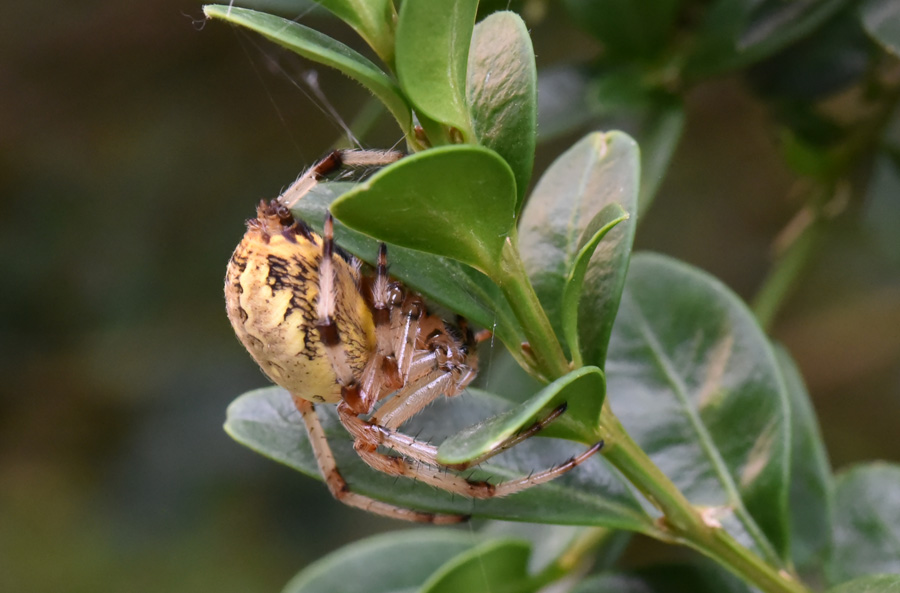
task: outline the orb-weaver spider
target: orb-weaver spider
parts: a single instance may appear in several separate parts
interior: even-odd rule
[[[336,404],[340,421],[354,439],[354,450],[371,467],[386,474],[413,478],[438,488],[473,498],[489,498],[509,495],[550,480],[576,467],[599,449],[602,442],[557,466],[500,484],[468,479],[457,472],[480,462],[530,437],[565,411],[563,406],[464,466],[446,467],[437,461],[437,447],[401,433],[398,428],[442,394],[451,397],[461,393],[477,374],[477,360],[473,335],[464,322],[455,328],[427,311],[422,297],[389,278],[385,244],[380,245],[374,278],[363,277],[359,260],[334,248],[332,216],[327,214],[322,237],[291,215],[289,208],[305,195],[328,173],[341,165],[352,167],[384,166],[402,157],[396,152],[336,151],[303,174],[285,193],[270,202],[260,202],[255,219],[248,220],[247,231],[228,264],[225,291],[228,316],[240,340],[268,377],[290,393],[303,419],[321,473],[333,495],[342,502],[386,516],[419,522],[450,523],[464,520],[466,516],[423,512],[388,504],[351,491],[339,471],[315,409],[315,403]],[[378,447],[393,450],[397,455],[384,454]]]

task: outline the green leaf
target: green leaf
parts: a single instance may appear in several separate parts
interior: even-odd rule
[[[457,129],[465,142],[473,142],[474,138],[466,102],[466,67],[476,14],[477,0],[409,0],[403,2],[400,10],[396,38],[396,66],[400,85],[418,112],[444,125]],[[432,142],[439,143],[434,133],[426,127]]]
[[[679,8],[682,4],[680,0],[656,0],[636,2],[632,0],[566,0],[565,4],[574,22],[602,42],[607,53],[612,59],[627,60],[649,57],[660,52],[666,45],[674,30]]]
[[[639,150],[631,138],[619,132],[589,134],[557,159],[540,179],[524,210],[520,230],[520,248],[523,261],[539,298],[558,336],[563,336],[562,300],[564,288],[578,255],[581,239],[593,219],[609,204],[618,203],[632,217],[607,234],[589,263],[579,309],[580,339],[586,364],[603,367],[608,339],[617,310],[633,241],[638,190]]]
[[[467,95],[475,135],[480,144],[494,150],[504,158],[514,172],[518,194],[516,212],[520,211],[532,172],[536,140],[537,94],[537,77],[533,47],[525,24],[517,14],[503,11],[492,14],[475,26],[468,60]]]
[[[791,527],[791,556],[795,566],[805,580],[824,581],[825,561],[831,550],[832,533],[831,514],[832,503],[831,486],[831,471],[815,412],[798,369],[788,352],[783,347],[775,347],[775,353],[786,387],[791,409],[791,474],[789,500]]]
[[[345,593],[388,593],[405,589],[416,589],[437,570],[447,562],[447,558],[455,556],[480,544],[484,539],[477,534],[441,529],[418,529],[393,532],[368,538],[349,545],[318,560],[300,572],[285,587],[282,593],[331,593],[338,591]],[[390,558],[403,559],[402,566],[385,560]]]
[[[695,564],[658,565],[632,571],[614,572],[606,573],[587,578],[574,589],[572,593],[750,593],[751,589],[737,578],[719,567],[710,563],[704,562]]]
[[[607,372],[609,404],[632,437],[693,504],[716,509],[715,516],[736,539],[758,551],[774,565],[788,555],[789,401],[773,351],[750,311],[730,290],[709,275],[670,258],[652,254],[634,256],[610,344]]]
[[[495,278],[502,247],[514,225],[516,192],[513,174],[506,162],[492,150],[472,145],[456,145],[435,148],[409,156],[386,168],[335,201],[332,206],[332,213],[348,226],[386,242],[454,259],[467,264]]]
[[[529,576],[527,568],[530,551],[530,544],[519,540],[491,540],[460,554],[447,563],[421,586],[420,593],[456,593],[464,591],[474,593],[526,593],[537,590],[541,584]]]
[[[894,0],[865,0],[860,7],[863,26],[871,37],[887,51],[900,58],[900,5]]]
[[[707,11],[697,34],[697,45],[685,68],[686,75],[695,78],[708,77],[746,66],[774,54],[783,48],[811,33],[846,4],[849,0],[794,0],[790,2],[747,0],[718,0]]]
[[[388,256],[391,275],[404,282],[406,286],[482,327],[491,329],[507,346],[516,351],[525,339],[523,331],[498,287],[482,273],[454,260],[389,244]],[[320,184],[294,205],[293,214],[321,233],[327,209],[335,199],[354,188],[355,184],[339,182]],[[341,247],[372,266],[376,264],[379,242],[347,227],[339,221],[335,221],[335,239]]]
[[[572,372],[548,385],[531,398],[502,414],[466,428],[443,442],[438,450],[438,460],[448,465],[458,465],[480,457],[493,449],[495,445],[526,429],[562,404],[567,404],[566,412],[549,426],[541,431],[541,435],[550,435],[580,441],[590,445],[600,440],[597,427],[605,393],[605,381],[601,370],[595,367],[583,367]]]
[[[892,574],[884,574],[882,575],[870,575],[845,583],[830,589],[826,593],[900,593],[900,575]]]
[[[834,526],[834,547],[829,573],[830,581],[838,583],[873,573],[900,573],[900,465],[884,463],[872,463],[855,467],[838,475],[835,484],[835,493],[833,522]]]
[[[583,285],[589,262],[600,242],[608,232],[618,224],[628,219],[628,215],[619,204],[609,204],[597,214],[585,230],[579,243],[579,249],[567,278],[563,291],[562,316],[563,332],[576,366],[582,365],[582,359],[579,341],[578,316],[578,309],[583,290]]]
[[[306,58],[338,70],[361,84],[381,100],[397,121],[404,133],[411,133],[412,123],[410,108],[396,83],[367,58],[339,42],[319,32],[287,19],[251,10],[223,5],[206,5],[203,11],[208,18],[218,18],[250,29]]]
[[[591,550],[591,565],[594,570],[610,567],[620,558],[631,539],[631,533],[599,527],[583,527],[490,521],[479,532],[486,537],[500,537],[521,539],[530,542],[532,549],[528,570],[533,575],[547,571],[551,573],[560,569],[566,572],[571,570],[571,557],[570,550]]]
[[[340,18],[354,29],[375,51],[386,64],[391,64],[393,60],[394,44],[394,34],[393,30],[396,14],[392,0],[316,0],[316,3],[325,8]]]
[[[556,480],[501,499],[473,500],[432,488],[417,481],[389,476],[371,469],[354,452],[351,438],[338,420],[333,406],[319,405],[315,410],[320,414],[339,469],[353,491],[402,506],[439,512],[459,513],[507,520],[576,525],[597,525],[643,532],[654,531],[652,521],[616,471],[609,468],[599,454]],[[281,388],[271,387],[249,392],[235,400],[228,408],[225,429],[236,441],[265,456],[321,480],[304,426],[289,394]],[[508,410],[512,405],[505,400],[474,389],[465,395],[440,399],[404,427],[404,431],[420,439],[438,443],[466,426]],[[464,474],[479,479],[507,480],[555,465],[582,451],[584,445],[554,439],[531,438]]]

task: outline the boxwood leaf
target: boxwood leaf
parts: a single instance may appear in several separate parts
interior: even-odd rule
[[[537,77],[533,46],[525,24],[519,16],[513,12],[501,11],[492,14],[475,26],[468,59],[467,96],[475,135],[480,144],[494,150],[506,160],[515,175],[517,190],[517,213],[521,208],[525,192],[528,187],[533,165],[536,137],[537,99]]]
[[[576,525],[598,525],[644,532],[654,531],[652,520],[618,474],[597,455],[560,478],[502,499],[474,500],[435,489],[413,480],[396,478],[370,469],[354,452],[351,438],[338,420],[333,406],[320,405],[315,408],[321,417],[339,469],[353,491],[406,507],[440,512],[459,513],[507,520]],[[228,407],[225,429],[236,441],[274,460],[321,480],[304,426],[289,394],[278,386],[247,392]],[[424,440],[438,443],[468,425],[508,410],[512,403],[481,391],[471,390],[464,395],[441,399],[410,421],[404,431]],[[508,479],[552,466],[582,451],[585,445],[554,439],[532,437],[477,468],[463,473],[478,479]]]
[[[474,593],[526,593],[537,590],[542,584],[528,574],[528,562],[531,550],[530,545],[526,541],[511,539],[492,539],[461,553],[449,561],[431,576],[421,587],[420,593],[456,593],[464,591]]]
[[[567,573],[572,567],[572,560],[579,561],[568,552],[573,549],[591,549],[591,566],[595,571],[610,567],[621,557],[631,538],[632,533],[600,527],[586,527],[490,521],[479,532],[486,537],[502,537],[522,539],[531,543],[532,551],[528,567],[530,574],[536,574],[562,566]]]
[[[829,570],[830,582],[839,583],[873,573],[900,573],[900,478],[900,465],[884,463],[872,463],[855,467],[838,475],[836,479],[833,521],[834,527],[834,548]]]
[[[540,179],[524,210],[520,230],[520,248],[523,261],[542,304],[558,336],[563,336],[563,291],[578,254],[581,240],[585,230],[603,208],[616,202],[630,215],[630,219],[619,224],[607,234],[588,264],[579,310],[580,336],[585,364],[603,367],[608,339],[617,310],[633,241],[637,203],[640,153],[632,138],[618,132],[589,134],[557,159]]]
[[[718,508],[718,520],[741,542],[758,550],[769,562],[777,563],[788,554],[788,497],[790,425],[788,396],[772,350],[750,311],[729,289],[707,274],[678,261],[655,254],[634,256],[611,340],[607,369],[609,403],[629,433],[695,505]]]
[[[658,565],[631,571],[609,572],[587,578],[574,589],[573,593],[751,593],[750,587],[723,569],[710,563],[685,564]]]
[[[602,371],[595,367],[582,367],[549,384],[531,398],[501,414],[466,428],[444,441],[438,450],[438,460],[449,465],[457,465],[477,458],[490,451],[494,446],[528,427],[562,404],[567,404],[566,412],[542,431],[543,435],[550,435],[577,440],[590,445],[599,440],[598,426],[600,413],[605,394],[605,383]]]
[[[392,0],[316,0],[318,4],[330,11],[352,27],[375,51],[385,63],[392,64],[394,49],[394,26],[396,14]]]
[[[491,329],[512,351],[517,352],[525,334],[498,287],[480,272],[455,260],[389,244],[388,255],[391,275],[403,281],[405,285],[482,327]],[[327,210],[335,199],[354,188],[355,184],[345,182],[322,183],[295,204],[292,213],[320,233]],[[336,221],[335,236],[337,243],[344,249],[373,266],[376,262],[379,242]]]
[[[896,1],[888,0],[865,0],[860,7],[863,26],[869,35],[887,51],[900,58],[900,6]]]
[[[804,578],[818,582],[824,582],[825,561],[830,554],[832,537],[831,510],[832,505],[831,470],[814,410],[801,376],[789,353],[783,347],[776,347],[775,352],[789,398],[791,410],[791,474],[789,500],[791,524],[791,556],[797,569]]]
[[[466,101],[466,72],[469,47],[475,22],[477,0],[410,0],[403,2],[400,9],[396,37],[396,68],[400,84],[417,111],[442,124],[456,129],[466,142],[475,142]],[[436,142],[435,134],[426,127],[432,142]]]
[[[585,230],[579,242],[578,251],[567,277],[563,292],[562,315],[563,332],[576,366],[582,364],[582,359],[579,341],[579,327],[578,320],[579,304],[582,294],[585,275],[590,261],[595,251],[606,234],[618,224],[628,219],[628,215],[619,204],[609,204],[597,214]]]
[[[435,148],[409,156],[385,168],[332,203],[332,213],[348,226],[386,242],[459,260],[495,278],[502,247],[514,225],[516,194],[515,182],[512,171],[501,157],[489,149],[472,145],[453,145]]]
[[[283,589],[283,593],[332,593],[337,590],[346,593],[386,593],[417,588],[451,558],[482,543],[485,539],[477,534],[443,529],[418,529],[400,531],[374,536],[346,546],[318,560],[297,574]],[[390,558],[403,558],[402,566],[384,560]]]
[[[247,9],[225,5],[206,5],[203,11],[208,18],[218,18],[250,29],[306,58],[338,70],[361,84],[383,102],[405,133],[411,133],[412,119],[410,108],[397,84],[370,60],[343,44],[319,32],[284,18]]]

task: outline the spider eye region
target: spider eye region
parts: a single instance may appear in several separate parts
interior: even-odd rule
[[[261,208],[257,219],[251,224],[228,264],[225,285],[226,311],[238,338],[269,378],[292,393],[314,402],[340,402],[341,389],[318,328],[319,273],[322,260],[322,237],[310,231],[301,222],[294,225],[279,212],[270,215]],[[375,343],[375,327],[370,310],[359,290],[359,271],[342,258],[336,257],[331,261],[334,277],[334,319],[340,329],[341,346],[346,354],[347,363],[354,375],[358,377],[366,365]],[[284,232],[301,224],[302,232]]]

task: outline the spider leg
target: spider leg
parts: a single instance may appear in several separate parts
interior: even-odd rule
[[[295,404],[304,421],[320,472],[333,496],[338,500],[348,505],[391,518],[409,521],[439,524],[449,524],[465,521],[469,517],[462,515],[439,514],[408,509],[379,501],[358,493],[352,492],[338,469],[331,449],[325,436],[323,428],[312,403],[300,397],[292,396]]]
[[[402,153],[394,151],[340,150],[335,150],[301,175],[278,199],[280,203],[288,208],[292,207],[309,192],[328,174],[342,166],[353,168],[375,167],[382,166],[395,162],[404,156]]]
[[[333,224],[332,215],[328,212],[325,219],[322,246],[322,257],[319,267],[319,291],[317,307],[317,328],[327,356],[341,387],[341,397],[359,413],[369,413],[377,401],[379,390],[373,388],[366,379],[367,375],[371,376],[372,361],[367,365],[361,382],[356,379],[348,361],[347,353],[340,339],[340,333],[335,318],[337,293],[335,283]]]
[[[358,417],[346,404],[342,403],[337,406],[341,422],[354,437],[354,448],[362,459],[373,468],[386,474],[409,477],[441,489],[473,498],[481,499],[506,496],[551,480],[573,469],[588,459],[602,447],[603,442],[598,442],[582,453],[558,465],[525,477],[495,485],[485,481],[475,481],[451,472],[436,460],[437,451],[434,446],[417,441],[409,436],[371,423]],[[378,445],[383,445],[395,450],[404,456],[393,456],[378,452]]]
[[[489,451],[478,457],[463,463],[450,465],[447,466],[456,470],[463,470],[478,465],[502,452],[535,435],[559,417],[565,412],[567,405],[564,403],[551,411],[548,415],[532,424],[528,427],[514,434],[503,441],[493,446]]]

